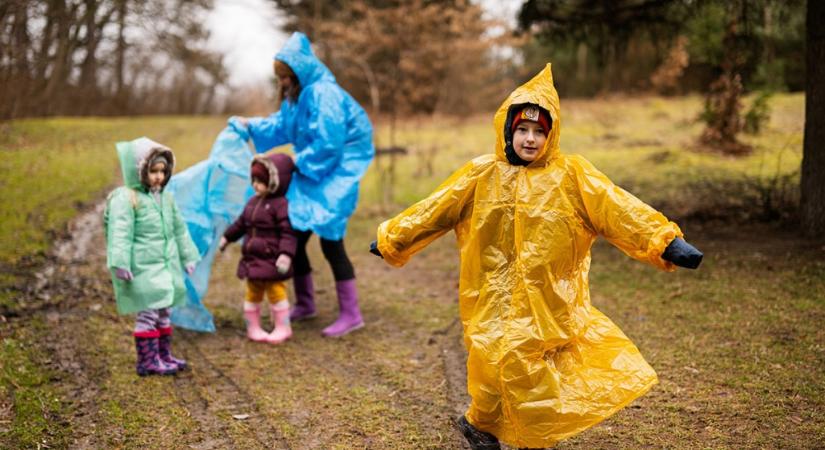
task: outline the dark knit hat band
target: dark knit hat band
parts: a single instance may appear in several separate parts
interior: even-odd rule
[[[267,167],[260,163],[256,161],[254,161],[251,166],[251,172],[250,174],[252,179],[256,179],[265,185],[269,185],[269,171]]]
[[[519,123],[526,120],[539,123],[543,128],[545,133],[549,134],[551,122],[546,112],[537,106],[530,104],[526,104],[521,110],[516,113],[511,126],[511,131],[515,131]]]

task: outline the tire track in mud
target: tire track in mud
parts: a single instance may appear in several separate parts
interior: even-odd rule
[[[231,448],[249,448],[250,442],[237,442],[232,437],[228,420],[236,420],[233,416],[241,413],[249,416],[243,422],[254,442],[262,449],[291,449],[285,437],[266,420],[266,415],[259,409],[253,396],[236,382],[221,369],[193,339],[184,337],[179,333],[177,338],[178,342],[184,342],[184,351],[191,360],[196,360],[197,367],[192,369],[195,373],[176,378],[175,384],[178,389],[178,395],[193,418],[207,430],[220,432],[220,436],[214,437],[191,447],[200,450]],[[211,399],[204,395],[204,391],[218,396]]]
[[[55,244],[53,263],[42,269],[40,279],[49,281],[30,293],[35,296],[62,300],[30,314],[44,314],[48,322],[59,323],[58,329],[44,345],[51,355],[49,364],[62,374],[56,382],[62,384],[72,407],[66,419],[74,432],[74,448],[106,448],[106,434],[119,435],[123,430],[116,429],[100,430],[96,420],[105,399],[101,381],[108,377],[107,355],[88,347],[88,342],[95,340],[84,320],[90,314],[106,317],[110,314],[100,312],[101,305],[111,301],[105,264],[105,246],[102,235],[101,211],[103,207],[101,203],[74,219],[70,228],[71,239]],[[193,364],[193,369],[177,376],[172,383],[176,400],[187,412],[195,427],[188,441],[179,445],[204,450],[227,448],[269,448],[290,449],[289,441],[273,423],[249,389],[233,379],[220,359],[213,354],[216,348],[224,346],[231,337],[221,333],[212,337],[180,332],[175,334],[176,348]],[[437,346],[444,376],[444,383],[441,391],[451,407],[447,412],[454,418],[463,413],[469,399],[466,390],[466,359],[461,338],[461,323],[456,319],[442,329],[432,332],[430,340]],[[419,266],[405,275],[415,279],[427,279],[437,275],[438,296],[446,302],[452,301],[455,287],[450,277]],[[464,441],[456,431],[455,437],[449,439],[450,447]],[[375,383],[381,383],[382,373],[369,373]],[[232,415],[250,414],[245,420],[236,420]],[[121,320],[113,315],[108,320]]]

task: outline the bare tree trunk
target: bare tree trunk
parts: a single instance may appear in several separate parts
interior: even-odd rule
[[[39,83],[45,83],[46,74],[49,64],[49,52],[54,41],[53,33],[55,22],[55,1],[50,1],[47,8],[46,15],[46,24],[41,34],[40,48],[35,62],[37,68],[35,77]]]
[[[84,25],[86,32],[84,45],[86,53],[81,68],[80,85],[82,89],[90,93],[94,90],[96,83],[97,62],[96,57],[97,46],[99,42],[99,31],[96,26],[96,17],[99,4],[96,0],[84,0],[86,10],[84,17]]]
[[[126,44],[124,33],[125,31],[125,20],[127,12],[127,0],[118,0],[117,11],[118,31],[116,52],[115,73],[115,96],[119,104],[123,100],[124,86],[124,71]],[[121,107],[125,105],[120,104]]]
[[[74,50],[74,40],[71,35],[71,30],[76,12],[76,5],[73,5],[71,9],[67,11],[65,0],[57,0],[55,3],[55,19],[57,22],[57,33],[56,40],[58,44],[49,80],[41,100],[44,109],[43,113],[48,113],[57,109],[53,103],[59,100],[58,90],[66,84],[70,71],[70,67],[71,55]]]
[[[24,2],[17,2],[13,18],[11,33],[10,64],[11,68],[9,80],[11,98],[6,100],[11,104],[10,112],[12,117],[24,114],[28,108],[27,100],[31,75],[29,69],[29,53],[31,45],[31,40],[28,33],[28,5]]]
[[[373,114],[377,115],[380,111],[380,92],[377,80],[375,75],[368,63],[363,59],[355,57],[354,62],[361,68],[364,73],[369,89],[372,111]]]
[[[803,231],[810,236],[821,237],[825,227],[825,81],[825,30],[822,26],[825,21],[825,2],[810,0],[807,4],[806,33],[806,113],[803,156],[801,172],[801,211]]]
[[[578,79],[582,82],[586,81],[588,75],[587,71],[588,67],[588,48],[586,43],[580,42],[577,48],[576,58],[577,66],[577,70],[576,74]]]

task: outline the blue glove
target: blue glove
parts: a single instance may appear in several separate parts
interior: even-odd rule
[[[249,133],[248,126],[243,124],[239,116],[233,116],[228,119],[228,126],[234,130],[243,140],[247,141],[250,137]]]
[[[383,256],[380,252],[377,247],[377,241],[372,241],[370,245],[370,253],[371,253],[382,258],[383,260]]]
[[[661,256],[664,260],[669,261],[678,266],[692,269],[696,269],[700,264],[703,258],[703,253],[681,238],[677,237],[670,243]]]

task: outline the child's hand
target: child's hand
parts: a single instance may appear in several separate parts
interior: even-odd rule
[[[188,275],[192,275],[192,273],[194,273],[196,266],[194,263],[190,263],[185,266],[185,270]]]
[[[222,253],[224,251],[228,244],[228,240],[224,237],[222,236],[219,242],[219,249]]]
[[[115,276],[119,279],[123,280],[124,281],[132,281],[133,279],[133,275],[129,270],[121,268],[116,268],[116,271]]]
[[[676,237],[668,246],[661,256],[664,260],[669,261],[678,266],[692,269],[696,269],[700,264],[703,258],[703,253],[687,242],[683,238]]]
[[[377,247],[377,241],[372,241],[370,245],[370,253],[371,253],[382,258],[383,260],[383,256],[380,252]]]
[[[290,256],[286,254],[281,254],[276,261],[276,268],[279,274],[286,274],[290,267],[292,261]]]

